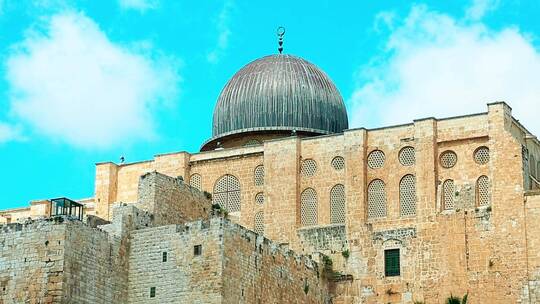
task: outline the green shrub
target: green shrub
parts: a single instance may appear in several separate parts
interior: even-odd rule
[[[350,251],[347,249],[343,251],[342,252],[342,256],[347,259],[348,259],[350,255]]]

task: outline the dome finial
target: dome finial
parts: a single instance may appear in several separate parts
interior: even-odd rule
[[[282,53],[283,49],[283,37],[285,33],[285,28],[283,26],[279,26],[277,29],[278,43],[278,50],[280,54]]]

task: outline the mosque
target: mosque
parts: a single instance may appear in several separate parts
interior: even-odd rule
[[[446,118],[421,118],[402,125],[349,129],[347,111],[338,89],[324,71],[300,57],[284,54],[280,53],[259,58],[244,66],[226,83],[217,100],[213,116],[212,137],[202,143],[199,153],[181,152],[158,154],[152,159],[133,163],[97,162],[94,197],[78,201],[65,198],[32,201],[29,207],[0,211],[0,303],[380,303],[446,303],[447,297],[468,295],[469,303],[540,303],[540,142],[512,114],[511,107],[504,102],[487,103],[486,112]]]

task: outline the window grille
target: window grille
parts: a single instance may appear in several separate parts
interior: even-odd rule
[[[264,195],[261,191],[260,193],[257,193],[255,197],[255,200],[257,204],[262,205],[264,204],[264,199],[265,201]]]
[[[301,165],[301,174],[306,177],[309,177],[314,176],[317,170],[317,166],[316,162],[312,159],[307,159],[303,161]]]
[[[385,276],[389,277],[390,276],[400,276],[400,250],[398,249],[389,249],[384,251],[385,267]]]
[[[376,179],[371,182],[368,187],[368,219],[386,217],[387,212],[386,207],[386,198],[385,185],[383,181],[379,179]]]
[[[258,234],[264,234],[264,215],[263,211],[260,211],[255,214],[254,223],[254,232],[256,232]]]
[[[167,262],[168,257],[167,256],[167,252],[163,252],[162,255],[162,262]]]
[[[454,198],[455,192],[455,188],[454,181],[449,179],[450,180],[446,180],[443,182],[442,193],[442,197],[443,209],[445,210],[449,210],[454,209],[455,205]]]
[[[247,147],[261,145],[262,143],[258,140],[255,139],[251,139],[249,140],[242,146]]]
[[[536,165],[536,161],[534,155],[531,154],[529,161],[530,175],[534,177],[535,179],[537,176]]]
[[[227,174],[219,179],[214,186],[213,203],[218,204],[229,212],[235,212],[240,211],[241,207],[240,196],[240,184],[237,178],[231,175]]]
[[[254,171],[254,182],[255,186],[260,186],[264,185],[264,174],[265,176],[264,166],[262,165],[260,165],[256,167]]]
[[[156,287],[151,287],[150,290],[150,298],[154,298],[156,295]]]
[[[489,180],[487,176],[480,176],[477,181],[476,189],[477,201],[479,206],[485,206],[490,204],[490,185]]]
[[[379,150],[373,150],[368,156],[368,166],[373,169],[382,168],[384,164],[385,160],[385,155],[383,151]]]
[[[317,225],[317,195],[314,189],[308,188],[302,192],[301,197],[301,225],[306,226]]]
[[[411,216],[416,215],[416,206],[417,202],[416,193],[416,180],[414,175],[408,175],[404,176],[401,180],[399,186],[400,208],[400,216]]]
[[[337,184],[331,189],[330,196],[330,203],[331,223],[334,224],[341,223],[345,223],[346,213],[345,205],[346,205],[345,191],[345,187],[341,184]]]
[[[457,162],[457,156],[455,152],[451,151],[446,151],[442,153],[440,157],[440,163],[443,168],[450,168],[454,167]]]
[[[489,150],[490,149],[484,146],[483,147],[479,147],[474,153],[474,158],[475,162],[482,165],[488,163],[490,159]]]
[[[411,166],[415,164],[415,151],[414,147],[409,146],[401,149],[398,156],[400,163],[404,166]]]
[[[197,174],[192,174],[190,178],[190,186],[199,190],[200,192],[202,189],[202,184],[201,186],[202,180],[202,179],[201,175]]]
[[[343,157],[339,156],[337,156],[332,159],[331,164],[334,169],[339,171],[344,169],[345,165],[345,161]]]

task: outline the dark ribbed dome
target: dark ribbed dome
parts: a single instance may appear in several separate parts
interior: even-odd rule
[[[213,118],[213,137],[209,141],[232,134],[254,131],[281,130],[293,130],[310,132],[314,134],[327,134],[341,132],[348,127],[348,118],[342,97],[333,83],[326,74],[314,65],[301,58],[289,55],[271,55],[256,60],[248,64],[238,71],[228,82],[223,89],[218,99]]]

